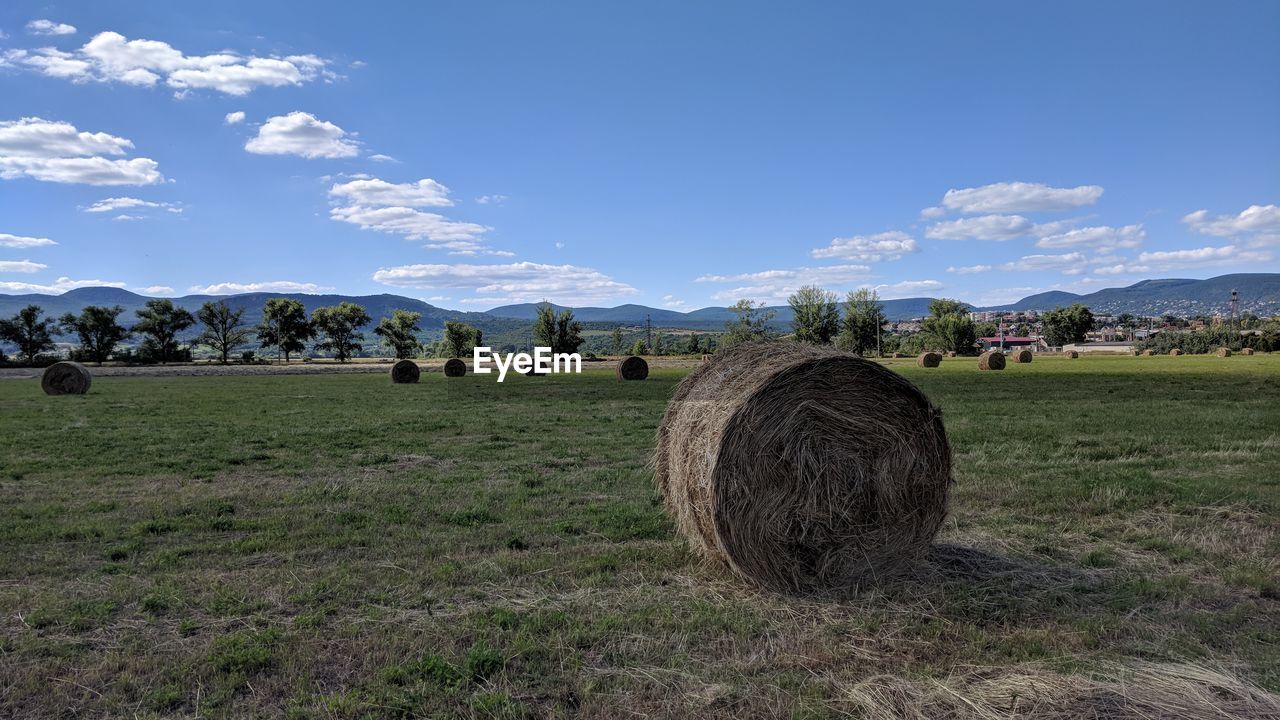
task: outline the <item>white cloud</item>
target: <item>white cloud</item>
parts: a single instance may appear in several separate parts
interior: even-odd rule
[[[242,96],[257,88],[297,85],[321,79],[329,81],[337,77],[328,67],[328,61],[311,54],[281,57],[243,56],[229,51],[203,56],[188,56],[164,42],[144,39],[130,40],[117,32],[102,32],[77,50],[69,53],[50,48],[11,51],[5,55],[8,64],[25,66],[44,75],[80,82],[118,82],[134,86],[153,87],[162,81],[179,96],[196,89],[210,89],[229,95]]]
[[[884,260],[897,260],[906,254],[918,252],[919,249],[915,240],[905,233],[898,230],[870,235],[833,239],[828,247],[810,250],[813,258],[835,258],[863,262],[878,262]]]
[[[1024,256],[1019,260],[1003,264],[1000,269],[1007,272],[1030,272],[1052,270],[1058,270],[1066,274],[1078,274],[1083,271],[1083,266],[1086,262],[1086,256],[1078,251],[1059,255],[1040,254]]]
[[[125,287],[126,283],[100,280],[73,280],[67,277],[59,277],[53,284],[49,285],[15,282],[0,282],[0,289],[14,292],[52,294],[60,294],[69,290],[85,287],[114,287],[118,288]]]
[[[1239,237],[1252,235],[1256,244],[1271,244],[1280,243],[1280,206],[1272,205],[1252,205],[1237,215],[1223,215],[1212,217],[1203,209],[1188,214],[1181,219],[1192,229],[1203,234],[1225,237]]]
[[[1095,204],[1104,192],[1103,188],[1095,185],[1081,186],[1073,188],[1056,188],[1036,183],[1014,182],[1001,182],[975,188],[951,189],[946,192],[942,201],[944,207],[966,213],[1006,213],[1060,211]]]
[[[120,214],[113,217],[112,220],[117,221],[133,221],[142,220],[146,217],[136,215],[124,214]]]
[[[675,309],[681,309],[687,306],[687,302],[672,295],[663,295],[663,307]]]
[[[45,19],[38,19],[30,22],[26,25],[26,29],[30,34],[44,36],[60,36],[74,34],[78,31],[75,26],[63,23],[58,23]]]
[[[87,213],[103,213],[121,210],[144,209],[163,209],[170,213],[179,214],[183,212],[183,208],[173,203],[148,201],[131,197],[112,197],[97,201],[91,205],[81,209]],[[113,219],[145,219],[141,216],[128,215],[120,215]]]
[[[378,269],[373,276],[374,281],[395,287],[421,289],[465,289],[479,296],[459,301],[473,304],[515,302],[537,302],[545,299],[564,304],[576,304],[602,301],[639,292],[633,287],[618,281],[594,269],[569,265],[552,265],[527,262],[517,262],[502,265],[446,264],[420,264]]]
[[[160,285],[153,285],[134,289],[134,291],[144,295],[157,296],[161,296],[174,295],[176,291],[172,287]]]
[[[353,157],[359,154],[358,142],[348,138],[348,133],[333,123],[319,120],[309,113],[296,111],[284,116],[271,117],[260,127],[257,135],[246,143],[245,150],[251,153],[273,155],[297,155],[308,159]]]
[[[373,154],[369,156],[369,159],[376,162],[398,162],[394,157],[384,154],[379,153],[377,154]]]
[[[923,219],[936,219],[946,214],[946,209],[939,206],[924,207],[920,212],[920,217]]]
[[[1200,268],[1207,266],[1242,265],[1270,262],[1274,257],[1269,251],[1245,250],[1236,245],[1169,251],[1141,252],[1133,263],[1122,262],[1096,268],[1094,273],[1102,275],[1137,274],[1166,271],[1189,267]]]
[[[943,283],[935,280],[917,280],[915,281],[903,281],[892,284],[883,284],[869,287],[877,292],[881,299],[893,299],[914,296],[939,290],[944,287]]]
[[[989,215],[938,222],[928,228],[925,233],[926,237],[933,239],[956,240],[972,239],[1004,241],[1031,235],[1037,226],[1031,220],[1019,215]]]
[[[990,271],[994,268],[990,265],[979,264],[970,266],[952,266],[947,268],[946,272],[962,275],[984,273]]]
[[[508,196],[500,194],[495,194],[491,195],[483,195],[476,198],[475,202],[482,205],[491,204],[503,204],[508,198]]]
[[[224,117],[224,124],[231,125],[242,123],[246,118],[246,113],[242,111],[228,112]]]
[[[290,281],[270,281],[247,283],[225,282],[202,286],[192,286],[189,291],[196,294],[217,295],[263,292],[299,293],[317,293],[330,290],[334,288],[320,286],[313,283],[302,283]]]
[[[837,290],[850,288],[853,284],[868,277],[871,269],[867,266],[850,264],[828,266],[781,269],[726,275],[704,275],[696,278],[695,282],[714,283],[733,283],[737,286],[713,293],[711,297],[716,300],[733,301],[744,298],[769,302],[782,302],[802,286],[813,285]]]
[[[52,239],[21,236],[5,233],[0,233],[0,247],[22,249],[57,245]]]
[[[343,202],[369,206],[398,206],[407,207],[452,206],[453,202],[448,197],[450,191],[447,187],[427,177],[414,183],[394,184],[378,178],[369,178],[333,185],[329,191],[330,197],[339,199]]]
[[[33,273],[47,268],[49,266],[27,260],[19,261],[0,261],[0,272]]]
[[[134,147],[130,140],[105,133],[81,132],[67,122],[46,121],[33,116],[14,121],[0,121],[0,179],[13,179],[25,176],[46,182],[73,183],[105,186],[154,184],[164,180],[156,162],[148,158],[119,159]]]
[[[1037,240],[1036,245],[1043,248],[1064,248],[1091,247],[1106,250],[1121,248],[1134,248],[1140,246],[1145,238],[1145,231],[1141,223],[1117,228],[1106,226],[1087,227],[1075,229],[1062,233],[1046,235]]]

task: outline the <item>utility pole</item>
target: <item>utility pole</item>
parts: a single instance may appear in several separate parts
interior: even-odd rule
[[[1234,288],[1231,292],[1230,309],[1230,322],[1233,329],[1237,327],[1238,292]]]
[[[653,352],[652,329],[651,319],[649,314],[646,314],[646,318],[645,322],[646,326],[646,350],[651,353]]]

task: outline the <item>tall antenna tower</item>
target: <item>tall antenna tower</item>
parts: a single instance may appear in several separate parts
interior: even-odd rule
[[[1230,310],[1230,323],[1233,328],[1237,326],[1238,295],[1238,291],[1234,289],[1231,291]]]
[[[650,315],[646,313],[646,318],[645,322],[646,328],[646,348],[649,352],[653,352],[652,327]]]

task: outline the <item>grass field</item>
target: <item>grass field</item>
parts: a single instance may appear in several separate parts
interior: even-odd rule
[[[666,399],[685,371],[657,369],[645,383],[617,383],[609,371],[493,382],[494,375],[449,381],[432,372],[417,386],[391,386],[382,375],[97,379],[87,397],[44,397],[35,380],[0,380],[0,717],[681,717],[864,717],[899,704],[929,717],[931,704],[976,708],[1001,678],[1122,683],[1132,669],[1206,668],[1280,692],[1280,355],[1226,358],[1044,358],[997,373],[977,372],[973,358],[947,359],[937,371],[890,361],[942,406],[955,455],[957,483],[940,551],[917,575],[851,598],[800,600],[753,591],[699,563],[672,532],[646,466]]]

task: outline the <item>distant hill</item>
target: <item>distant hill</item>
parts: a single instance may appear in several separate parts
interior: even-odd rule
[[[725,323],[737,317],[732,311],[724,307],[709,307],[687,312],[655,308],[633,304],[629,304],[611,308],[587,307],[573,308],[575,318],[585,322],[603,322],[627,325],[644,325],[647,315],[654,326],[699,330],[722,331]],[[903,320],[926,315],[932,298],[907,298],[881,301],[889,320]],[[497,307],[486,312],[491,316],[531,320],[535,318],[539,304],[527,303]],[[788,305],[768,307],[775,312],[774,325],[789,325],[794,317]],[[559,311],[566,307],[552,304]]]
[[[1011,304],[982,308],[989,311],[1035,310],[1040,311],[1074,303],[1086,304],[1094,313],[1114,315],[1122,313],[1150,316],[1169,314],[1183,316],[1226,314],[1230,312],[1230,296],[1233,289],[1239,293],[1239,313],[1250,312],[1263,316],[1280,314],[1280,273],[1255,273],[1225,275],[1202,280],[1188,279],[1161,279],[1145,280],[1126,287],[1102,289],[1093,293],[1082,295],[1059,291],[1053,291],[1030,296]]]

